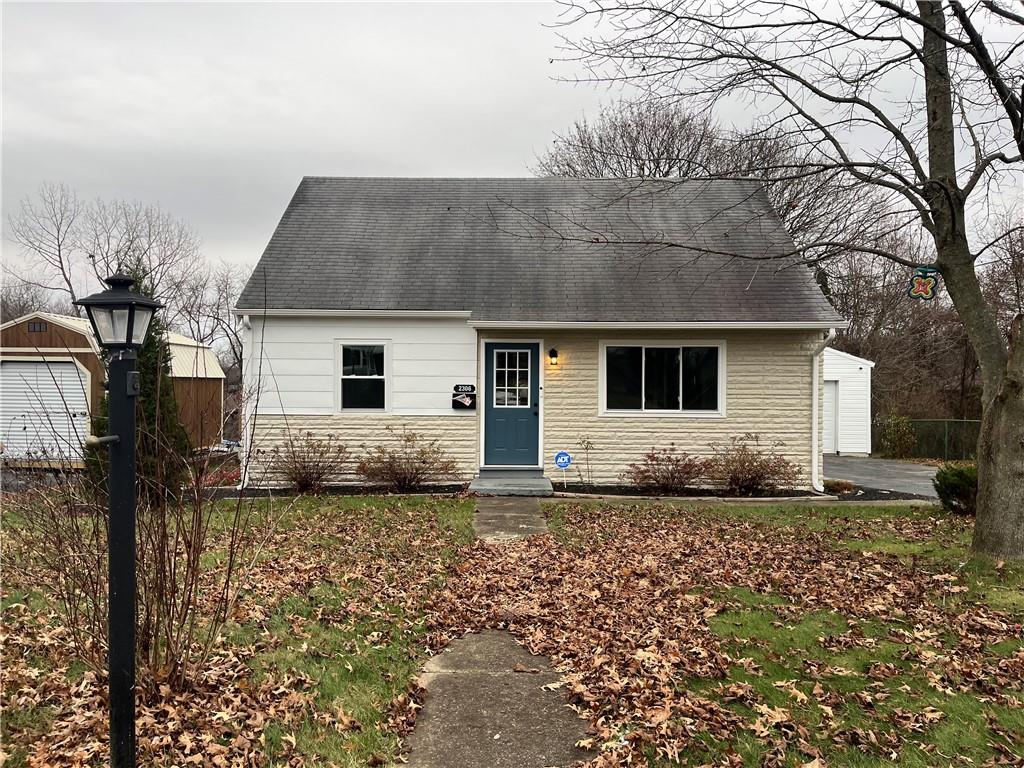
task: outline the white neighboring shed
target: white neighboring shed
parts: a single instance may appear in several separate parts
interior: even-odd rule
[[[831,348],[825,348],[823,356],[824,401],[823,410],[823,453],[869,455],[871,451],[871,372],[874,362]]]

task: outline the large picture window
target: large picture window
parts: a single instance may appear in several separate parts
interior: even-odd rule
[[[341,392],[341,409],[346,410],[385,410],[385,348],[383,344],[371,344],[343,343],[342,349]]]
[[[639,345],[609,344],[603,347],[604,381],[604,409],[609,412],[643,412],[717,415],[723,412],[721,400],[722,350],[720,345],[649,344]]]

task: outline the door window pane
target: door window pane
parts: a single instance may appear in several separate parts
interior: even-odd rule
[[[683,352],[683,402],[682,406],[684,410],[718,410],[718,347],[684,347]]]
[[[642,403],[642,381],[641,377],[643,354],[643,347],[619,347],[606,347],[606,400],[608,409],[629,410],[640,410]]]
[[[644,349],[644,409],[649,410],[678,410],[680,406],[679,396],[680,378],[679,368],[680,358],[680,348],[663,348],[653,347]]]
[[[507,350],[503,351],[495,350],[494,355],[494,379],[493,402],[496,407],[528,407],[530,403],[530,351]]]

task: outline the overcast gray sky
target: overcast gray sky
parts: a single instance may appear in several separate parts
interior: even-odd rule
[[[546,3],[460,4],[3,4],[3,118],[2,185],[4,216],[44,181],[65,182],[82,196],[151,201],[191,223],[202,237],[208,258],[256,261],[302,175],[524,175],[553,134],[617,94],[553,79],[574,74],[571,65],[555,62],[557,33],[544,25],[556,21],[559,6]]]

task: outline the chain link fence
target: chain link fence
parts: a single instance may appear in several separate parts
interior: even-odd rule
[[[908,419],[914,438],[912,452],[907,458],[937,459],[948,460],[974,460],[981,422],[976,420],[928,419]],[[875,423],[873,427],[873,444],[881,449],[883,445],[881,437],[882,423]]]

